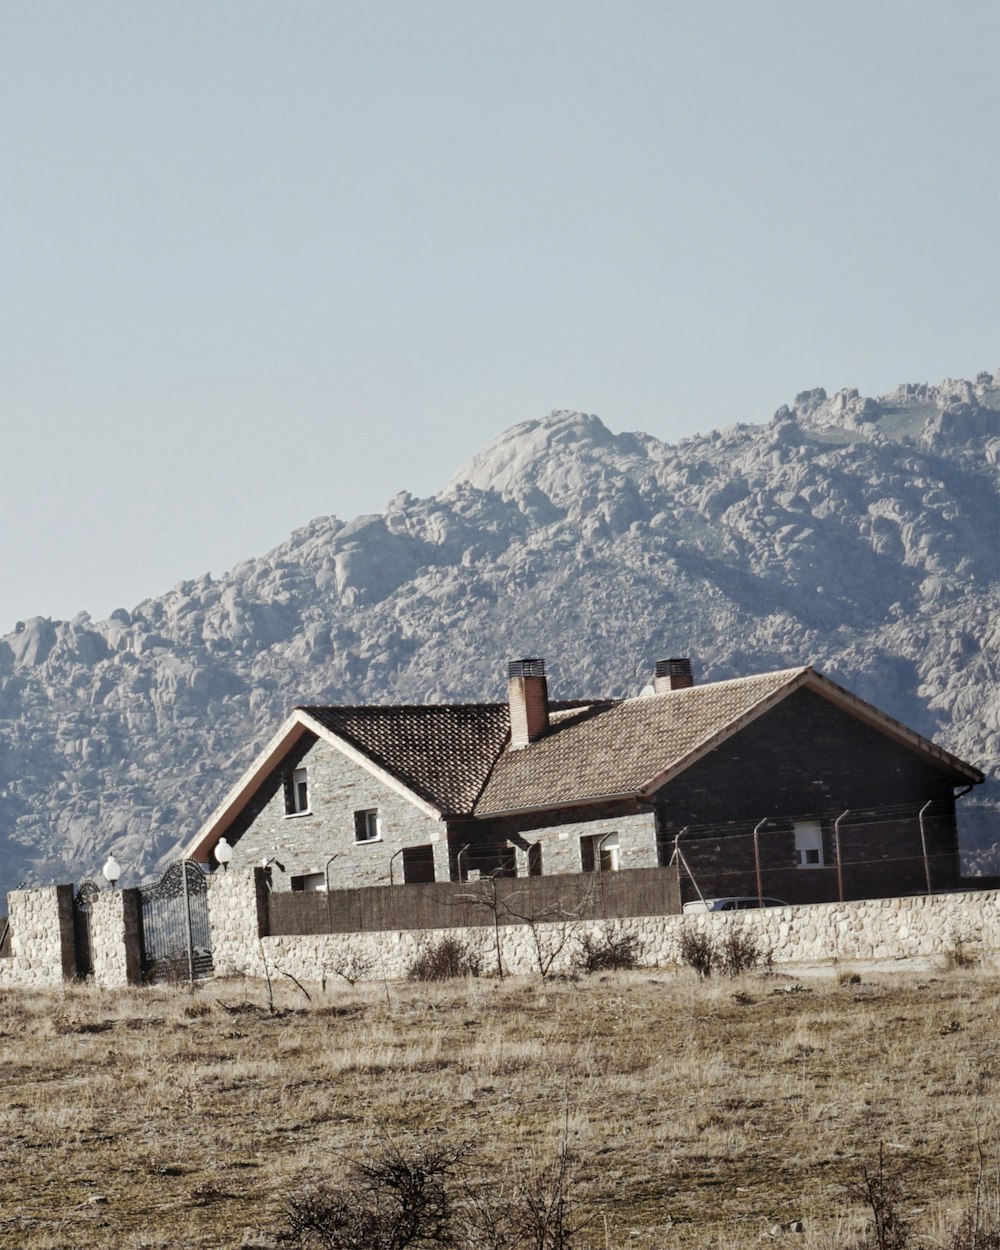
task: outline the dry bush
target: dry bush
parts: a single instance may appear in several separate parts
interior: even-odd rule
[[[682,962],[695,970],[702,979],[707,979],[715,972],[727,977],[738,977],[760,966],[771,967],[771,957],[751,930],[733,923],[727,927],[722,935],[714,935],[708,931],[686,927],[681,930],[679,941],[679,953]]]
[[[770,953],[766,951],[755,934],[745,927],[733,925],[729,927],[718,945],[717,966],[722,974],[728,977],[737,977],[763,965],[770,968],[771,962]]]
[[[584,933],[579,940],[579,947],[574,957],[574,966],[580,971],[586,973],[635,969],[639,964],[642,953],[642,944],[639,936],[617,927],[609,927],[597,935],[591,932]]]
[[[847,1195],[867,1207],[872,1227],[863,1240],[856,1244],[855,1250],[907,1250],[911,1245],[910,1226],[902,1215],[903,1189],[899,1171],[887,1170],[883,1143],[880,1143],[877,1166],[872,1168],[863,1164],[861,1179],[850,1182],[846,1187]]]
[[[693,969],[703,979],[710,977],[716,962],[717,954],[712,936],[705,931],[686,927],[681,930],[679,937],[679,954],[682,962]]]
[[[554,1166],[518,1177],[507,1171],[499,1177],[483,1167],[468,1167],[469,1143],[405,1154],[393,1143],[377,1154],[353,1165],[345,1182],[337,1186],[321,1181],[308,1183],[286,1202],[286,1219],[278,1234],[279,1243],[302,1250],[431,1250],[435,1247],[453,1247],[457,1250],[572,1250],[574,1234],[583,1226],[574,1213],[573,1169],[565,1138]]]
[[[427,946],[414,957],[407,970],[407,980],[420,982],[449,980],[447,979],[480,976],[483,962],[480,954],[455,936],[447,935]]]
[[[354,1165],[346,1185],[335,1187],[323,1182],[311,1184],[289,1199],[286,1205],[287,1222],[279,1238],[285,1244],[305,1250],[402,1250],[455,1245],[453,1230],[453,1197],[446,1183],[465,1150],[464,1146],[425,1151],[406,1158],[393,1143],[380,1154]]]

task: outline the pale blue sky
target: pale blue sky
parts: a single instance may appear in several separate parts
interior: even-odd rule
[[[100,615],[271,547],[313,516],[378,510],[399,489],[432,494],[464,459],[512,424],[566,406],[597,413],[613,429],[642,429],[668,441],[738,420],[763,421],[802,388],[856,386],[866,393],[998,367],[1000,8],[993,0],[687,0],[416,2],[0,0],[0,225],[5,243],[0,358],[3,475],[0,633],[29,615]]]

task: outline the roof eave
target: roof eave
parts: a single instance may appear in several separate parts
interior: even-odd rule
[[[631,800],[641,797],[634,789],[614,793],[569,799],[546,803],[539,803],[517,808],[507,808],[473,813],[473,819],[483,820],[524,815],[542,811],[552,811],[615,801]]]
[[[810,669],[805,684],[815,693],[848,711],[864,722],[880,730],[917,753],[931,756],[936,762],[955,773],[965,781],[975,785],[985,781],[985,774],[863,699],[819,673]]]
[[[306,732],[316,732],[299,713],[293,712],[237,781],[182,851],[183,857],[202,862],[208,861],[217,843],[225,834],[260,785],[282,757],[297,743]]]
[[[194,836],[183,848],[183,857],[207,863],[216,845],[232,825],[263,781],[306,732],[311,733],[325,741],[385,784],[433,819],[444,820],[443,813],[426,799],[410,789],[353,745],[336,734],[300,708],[296,708],[246,770]]]

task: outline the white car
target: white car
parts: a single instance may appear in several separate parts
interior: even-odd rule
[[[790,906],[785,901],[765,896],[762,901],[756,896],[733,896],[735,897],[714,898],[692,901],[684,904],[682,909],[685,914],[733,910],[756,909],[760,907],[779,907]]]

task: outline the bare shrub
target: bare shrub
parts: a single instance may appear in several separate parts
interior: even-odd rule
[[[286,1223],[278,1235],[278,1243],[304,1250],[431,1250],[435,1247],[454,1247],[458,1250],[573,1250],[573,1237],[584,1225],[576,1218],[573,1192],[575,1175],[564,1137],[559,1154],[552,1167],[519,1176],[507,1171],[484,1182],[481,1167],[474,1170],[475,1181],[460,1175],[460,1166],[469,1151],[468,1143],[405,1155],[393,1144],[376,1156],[354,1164],[345,1182],[338,1187],[322,1181],[309,1183],[285,1203]]]
[[[466,977],[478,977],[482,971],[482,956],[458,938],[448,934],[423,949],[412,960],[407,971],[407,978],[412,981],[435,981]]]
[[[465,1185],[458,1222],[456,1244],[464,1250],[573,1250],[575,1237],[589,1222],[580,1216],[576,1200],[577,1164],[569,1154],[565,1133],[558,1156],[552,1166],[519,1177],[508,1174],[487,1184]]]
[[[618,970],[630,970],[637,967],[642,953],[642,944],[639,936],[616,926],[607,928],[597,935],[591,932],[584,933],[579,941],[579,947],[574,958],[574,964],[581,972],[590,973]]]
[[[739,976],[759,966],[771,966],[771,955],[750,930],[739,925],[730,925],[720,937],[695,928],[682,928],[679,939],[679,951],[682,962],[693,968],[703,979],[710,977],[714,971],[729,978]]]
[[[446,1182],[466,1147],[462,1146],[421,1152],[407,1158],[393,1144],[376,1157],[354,1164],[347,1185],[335,1188],[324,1182],[311,1184],[286,1202],[287,1225],[280,1237],[282,1243],[305,1250],[400,1250],[455,1245],[452,1229],[452,1201]]]
[[[763,964],[771,964],[770,955],[761,944],[754,932],[736,925],[729,927],[719,944],[717,964],[721,974],[730,977],[739,976]]]
[[[359,943],[352,942],[339,952],[337,956],[324,961],[322,976],[322,990],[326,990],[328,972],[339,977],[352,987],[358,982],[369,978],[375,966],[375,959],[373,954]]]
[[[978,953],[974,949],[970,949],[970,940],[959,933],[953,936],[953,943],[951,949],[947,951],[945,956],[947,968],[954,970],[966,970],[976,967],[980,962]]]
[[[880,1143],[877,1166],[871,1169],[862,1164],[861,1179],[849,1183],[846,1188],[849,1196],[867,1206],[871,1220],[871,1228],[862,1241],[856,1244],[854,1250],[907,1250],[911,1243],[909,1226],[900,1210],[903,1199],[902,1183],[899,1173],[887,1170],[884,1149],[884,1143]]]
[[[707,932],[692,928],[682,928],[679,937],[679,953],[682,962],[695,970],[702,979],[710,977],[717,959],[717,952],[712,938]]]

